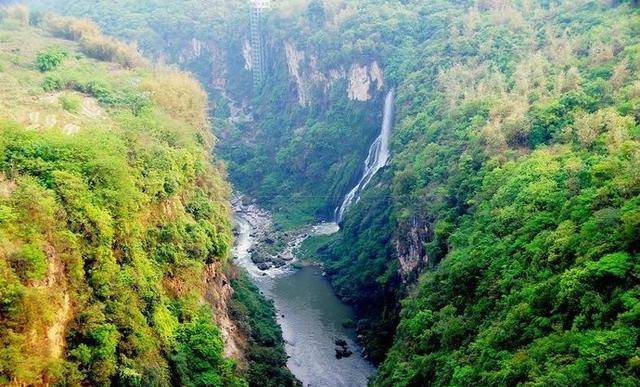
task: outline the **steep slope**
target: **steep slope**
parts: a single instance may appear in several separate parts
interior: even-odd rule
[[[395,343],[382,366],[374,385],[515,385],[520,383],[547,385],[637,385],[638,328],[638,231],[639,160],[638,40],[639,13],[630,3],[613,4],[585,1],[547,3],[476,2],[472,8],[448,6],[441,32],[413,50],[420,55],[405,64],[421,62],[399,85],[399,123],[395,135],[393,167],[353,212],[342,233],[329,248],[329,267],[341,292],[354,297],[368,310],[375,302],[359,289],[374,288],[387,298],[389,285],[411,280],[422,269],[433,265],[403,304]]]
[[[318,218],[332,219],[336,206],[356,181],[369,145],[378,135],[385,89],[391,85],[381,67],[384,57],[370,47],[343,47],[341,42],[346,40],[344,26],[331,21],[319,2],[274,2],[274,8],[265,14],[263,22],[268,76],[263,85],[254,90],[252,79],[254,56],[250,43],[249,1],[225,1],[216,2],[157,0],[150,2],[121,1],[115,8],[110,1],[67,1],[31,1],[43,9],[55,9],[64,14],[89,17],[99,23],[110,33],[138,43],[145,53],[172,62],[197,75],[207,88],[217,108],[214,114],[219,142],[219,153],[228,163],[231,180],[238,189],[260,200],[261,204],[274,210],[276,222],[285,227],[295,227]],[[349,27],[357,14],[351,6],[343,10],[336,1],[335,18],[343,18]],[[378,9],[370,7],[380,14],[393,8]]]
[[[353,183],[379,122],[382,89],[396,85],[398,110],[391,165],[374,178],[358,204],[346,213],[342,231],[328,241],[314,241],[338,294],[355,305],[361,318],[357,325],[374,360],[383,360],[389,347],[394,344],[375,385],[475,384],[633,384],[637,378],[638,209],[639,17],[636,1],[362,1],[284,1],[266,16],[270,78],[258,93],[250,90],[251,56],[246,44],[249,12],[242,6],[232,13],[222,1],[215,19],[191,4],[202,19],[179,19],[185,33],[169,28],[167,56],[206,77],[220,93],[221,118],[230,118],[221,140],[235,184],[282,213],[289,222],[329,215],[338,200]],[[99,15],[117,34],[128,35],[126,9],[111,10],[101,2],[77,1],[65,8]],[[224,51],[225,61],[212,63],[207,52]],[[209,36],[194,27],[214,26],[218,37]]]
[[[0,384],[43,384],[198,385],[244,385],[233,362],[223,356],[223,340],[216,324],[227,310],[211,308],[227,298],[229,285],[218,286],[231,241],[230,209],[224,171],[211,156],[212,139],[206,115],[204,93],[189,75],[167,68],[150,68],[133,48],[101,35],[93,24],[50,16],[40,23],[46,31],[28,27],[30,15],[23,7],[0,9],[0,226]]]

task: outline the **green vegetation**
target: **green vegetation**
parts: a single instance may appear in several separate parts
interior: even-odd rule
[[[64,60],[69,54],[65,51],[55,47],[39,53],[36,58],[36,65],[38,69],[42,72],[46,72],[52,70],[61,65]]]
[[[5,37],[0,45],[2,58],[11,53],[14,57],[0,76],[3,92],[1,98],[0,141],[0,384],[115,385],[154,385],[227,386],[246,385],[233,361],[223,358],[221,334],[215,325],[211,307],[204,300],[205,267],[225,265],[231,241],[230,213],[227,201],[229,193],[223,170],[210,156],[213,141],[206,118],[204,93],[192,78],[175,70],[142,68],[135,71],[125,70],[126,64],[102,63],[77,53],[85,50],[84,43],[50,38],[46,33],[27,27],[21,9],[9,8],[0,30]],[[87,111],[78,111],[81,101],[90,101]],[[59,97],[50,97],[52,91],[63,92]],[[101,60],[111,58],[86,53]]]
[[[37,5],[54,8],[64,14],[89,17],[99,23],[107,32],[139,43],[145,52],[170,59],[196,75],[206,85],[218,108],[214,114],[215,128],[221,141],[218,145],[219,153],[227,163],[231,180],[239,190],[260,200],[261,204],[273,210],[275,222],[282,228],[293,229],[322,218],[332,218],[334,210],[359,173],[369,145],[378,134],[381,116],[382,97],[376,94],[372,103],[350,100],[346,94],[347,80],[342,78],[327,84],[327,91],[314,90],[309,93],[309,103],[301,105],[296,90],[291,88],[288,66],[282,42],[285,36],[300,49],[307,49],[307,56],[317,50],[328,51],[330,62],[317,64],[323,70],[348,68],[351,63],[341,63],[340,41],[351,32],[335,31],[335,40],[326,43],[320,40],[328,35],[322,31],[312,38],[297,31],[308,31],[306,7],[282,3],[282,9],[302,9],[304,13],[293,16],[294,24],[285,13],[275,12],[269,15],[267,38],[273,49],[270,53],[269,78],[261,90],[252,90],[251,72],[246,71],[242,52],[249,25],[249,3],[228,0],[214,2],[158,0],[142,3],[128,0],[120,2],[115,9],[111,1],[33,1]],[[232,118],[229,98],[239,103],[250,102],[252,119],[247,119],[247,111]],[[213,47],[213,55],[188,51],[194,46],[194,38]],[[214,84],[221,79],[226,84],[224,96]],[[374,57],[362,56],[365,63]],[[311,14],[319,13],[316,5]],[[307,46],[309,41],[320,43]],[[221,56],[218,50],[229,54]]]
[[[405,302],[395,344],[380,371],[376,382],[383,385],[455,384],[510,385],[529,383],[548,385],[635,385],[638,377],[636,366],[639,318],[638,257],[640,201],[638,142],[630,140],[616,149],[590,152],[571,146],[540,149],[520,160],[508,162],[486,174],[476,196],[478,205],[472,213],[463,217],[458,228],[450,237],[451,251],[435,271],[422,277],[416,294]]]
[[[385,74],[385,87],[396,86],[398,108],[391,165],[376,176],[358,204],[348,212],[341,232],[328,241],[308,241],[303,248],[308,256],[321,256],[338,294],[354,305],[360,318],[357,324],[372,359],[383,362],[372,385],[637,385],[639,377],[638,280],[640,188],[640,16],[636,1],[605,1],[381,0],[287,1],[266,15],[270,76],[263,88],[254,91],[242,55],[248,14],[242,6],[233,10],[224,1],[206,10],[189,1],[184,12],[176,12],[176,2],[159,0],[138,7],[131,1],[114,10],[111,2],[53,2],[67,13],[91,15],[116,34],[136,40],[152,52],[165,54],[205,81],[219,108],[214,115],[232,180],[240,188],[277,212],[279,224],[291,227],[315,217],[327,217],[358,174],[367,147],[379,127],[381,90],[367,103],[346,97],[347,78],[308,87],[308,104],[300,104],[282,40],[305,54],[299,65],[302,80],[378,60]],[[193,37],[225,55],[195,55]],[[38,255],[24,261],[22,275],[38,277]],[[428,259],[426,267],[408,265],[399,258]],[[234,110],[243,104],[250,106],[250,114]],[[165,18],[167,11],[182,16]]]
[[[248,354],[249,368],[247,379],[251,386],[271,386],[275,387],[286,386],[295,386],[299,384],[290,371],[286,368],[287,356],[284,350],[284,344],[281,331],[276,321],[273,304],[258,294],[258,290],[250,281],[245,274],[240,273],[232,282],[234,293],[230,306],[232,316],[239,326],[245,332],[249,342]]]
[[[70,94],[60,95],[59,100],[61,105],[63,109],[71,113],[77,113],[82,105],[82,98],[76,95]]]
[[[235,365],[229,360],[222,357],[223,345],[218,328],[211,321],[210,313],[204,308],[202,316],[198,316],[192,321],[179,327],[176,336],[176,352],[172,356],[181,385],[190,386],[213,386],[228,387],[245,385],[242,380],[237,377],[234,369]]]

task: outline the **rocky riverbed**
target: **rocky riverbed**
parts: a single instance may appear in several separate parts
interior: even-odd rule
[[[275,229],[269,213],[259,208],[253,203],[236,199],[234,205],[237,228],[236,242],[234,246],[234,259],[237,264],[245,268],[262,293],[274,302],[277,320],[282,329],[288,360],[288,367],[305,386],[332,387],[352,387],[366,386],[368,377],[376,370],[365,358],[352,323],[354,316],[353,311],[336,296],[320,266],[307,266],[300,264],[295,256],[298,248],[307,236],[329,234],[338,230],[336,223],[324,223],[308,227],[298,232],[285,233]],[[258,264],[250,257],[257,257]],[[267,257],[261,258],[261,253]]]
[[[338,224],[328,222],[306,227],[296,231],[284,231],[279,229],[274,225],[273,220],[269,212],[262,209],[250,200],[242,197],[232,199],[233,208],[236,214],[248,222],[252,229],[251,237],[256,241],[249,250],[251,260],[260,270],[265,271],[274,268],[280,268],[292,263],[295,259],[295,254],[305,239],[312,235],[326,235],[338,232]],[[236,226],[234,232],[236,236],[240,232]]]

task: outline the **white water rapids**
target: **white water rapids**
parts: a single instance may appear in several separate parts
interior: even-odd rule
[[[357,203],[360,198],[360,194],[369,183],[375,174],[386,165],[390,157],[389,144],[393,125],[394,115],[394,102],[395,92],[392,88],[387,94],[385,98],[383,120],[381,131],[379,135],[371,145],[366,159],[364,163],[364,168],[363,173],[359,181],[345,197],[341,205],[335,210],[336,220],[339,224],[342,220],[346,211],[353,202]]]

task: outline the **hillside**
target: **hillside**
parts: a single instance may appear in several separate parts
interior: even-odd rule
[[[246,385],[234,361],[226,357],[225,348],[234,338],[227,337],[232,328],[226,304],[232,293],[225,273],[231,240],[229,189],[223,167],[211,155],[214,141],[206,114],[206,98],[198,83],[188,75],[171,68],[151,67],[132,47],[101,35],[95,24],[50,15],[43,19],[20,6],[0,10],[0,384],[117,385]]]
[[[222,0],[215,8],[194,0],[181,12],[174,1],[158,0],[138,8],[126,1],[113,8],[111,2],[80,0],[71,2],[34,1],[64,12],[90,15],[114,34],[137,41],[145,51],[181,65],[203,80],[216,106],[220,153],[228,162],[232,183],[270,209],[280,227],[291,228],[313,220],[332,218],[334,208],[356,180],[380,124],[383,95],[392,87],[397,90],[395,127],[391,146],[392,162],[374,177],[358,203],[347,212],[339,234],[308,240],[302,248],[312,257],[321,259],[338,295],[353,305],[360,316],[357,325],[371,359],[382,363],[372,385],[636,385],[639,378],[639,348],[640,148],[640,13],[636,1],[513,1],[493,0],[431,1],[325,0],[276,2],[264,17],[268,78],[255,90],[250,82],[254,55],[249,44],[249,11]],[[178,15],[164,21],[166,11]]]

